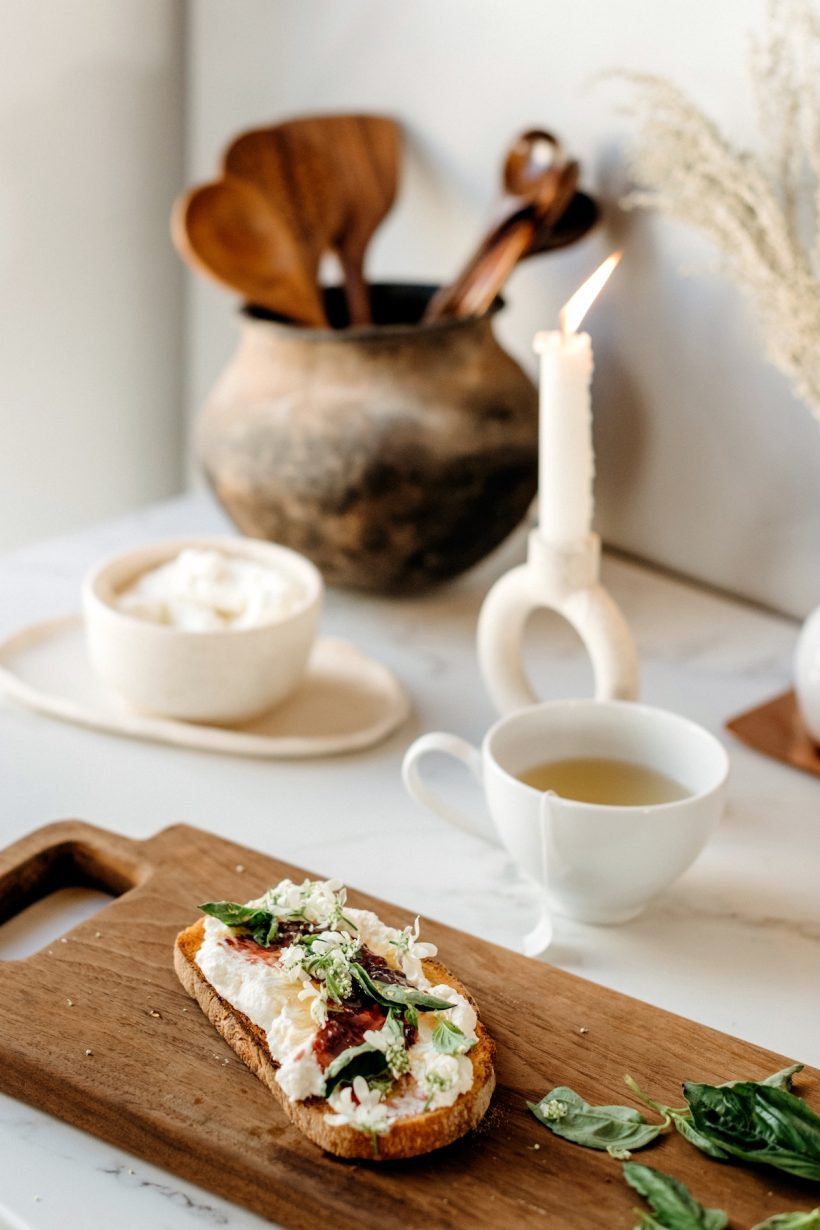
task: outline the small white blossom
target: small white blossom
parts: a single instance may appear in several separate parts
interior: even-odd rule
[[[432,1095],[450,1090],[459,1081],[460,1071],[457,1058],[452,1055],[440,1054],[428,1065],[425,1075],[425,1082],[428,1092]]]
[[[286,879],[267,891],[260,900],[261,905],[279,919],[302,921],[317,927],[332,927],[337,928],[341,925],[353,925],[344,919],[343,910],[347,892],[339,879],[320,881],[304,880],[300,886]]]
[[[334,1091],[328,1100],[335,1113],[325,1118],[325,1123],[332,1126],[349,1126],[372,1135],[380,1135],[388,1131],[390,1126],[387,1109],[378,1089],[370,1089],[364,1077],[355,1076],[352,1086],[345,1086]]]
[[[320,1028],[326,1023],[328,1015],[327,998],[327,992],[324,984],[316,984],[309,979],[306,979],[297,997],[300,1000],[308,1001],[310,1016]]]
[[[542,1118],[551,1121],[557,1121],[564,1118],[568,1112],[568,1108],[566,1103],[558,1099],[551,1099],[540,1104],[539,1110]]]
[[[453,1005],[452,1010],[444,1013],[446,1019],[463,1032],[468,1039],[474,1044],[477,1040],[476,1030],[477,1016],[475,1011],[467,1000],[453,988],[447,984],[438,984],[430,988],[430,994],[446,1001]]]
[[[416,982],[424,978],[421,963],[424,959],[435,956],[438,952],[436,945],[425,942],[419,942],[419,917],[417,916],[412,927],[408,926],[389,942],[396,948],[401,969],[410,982]]]
[[[282,950],[279,956],[279,962],[292,982],[303,982],[309,978],[303,964],[307,957],[307,950],[297,943],[295,943]]]
[[[404,1031],[401,1024],[393,1015],[389,1014],[380,1030],[366,1030],[363,1036],[363,1040],[384,1054],[392,1076],[396,1079],[409,1069],[409,1060],[405,1045]]]

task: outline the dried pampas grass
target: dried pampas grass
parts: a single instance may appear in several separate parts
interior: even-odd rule
[[[789,378],[795,391],[820,421],[820,23],[810,0],[770,0],[764,38],[751,46],[750,69],[765,147],[759,155],[736,149],[685,92],[664,79],[650,75],[617,74],[635,87],[629,111],[639,123],[639,135],[630,153],[630,170],[637,186],[623,202],[629,208],[646,207],[699,228],[720,249],[723,271],[750,295],[758,315],[769,357]]]

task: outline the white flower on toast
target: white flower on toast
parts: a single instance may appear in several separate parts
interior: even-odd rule
[[[363,1076],[356,1076],[351,1086],[345,1086],[334,1091],[328,1100],[335,1113],[325,1118],[325,1124],[332,1126],[349,1126],[372,1135],[386,1134],[390,1127],[387,1109],[378,1089],[371,1089]]]
[[[326,984],[321,983],[317,984],[307,978],[297,996],[300,1001],[307,1001],[311,1018],[320,1028],[326,1023],[328,1015]]]
[[[310,979],[302,963],[307,955],[307,951],[298,943],[294,943],[283,949],[279,955],[279,962],[292,982],[303,982]]]
[[[324,983],[325,999],[329,998],[340,1001],[350,995],[352,988],[351,963],[357,954],[360,946],[357,938],[346,933],[337,931],[324,931],[317,935],[307,935],[281,951],[280,961],[292,980],[306,983],[314,980]]]
[[[430,988],[430,994],[453,1005],[453,1009],[446,1013],[447,1018],[454,1026],[462,1031],[473,1043],[478,1040],[475,1031],[477,1020],[477,1014],[467,999],[448,984],[440,984]]]
[[[396,949],[402,971],[410,982],[425,981],[421,964],[422,960],[437,955],[437,945],[425,942],[419,942],[419,917],[417,916],[412,927],[408,925],[390,943]]]
[[[384,1055],[391,1074],[396,1079],[409,1069],[409,1060],[405,1044],[404,1031],[400,1020],[390,1011],[381,1029],[364,1031],[363,1040]]]
[[[346,890],[341,880],[312,881],[307,879],[298,885],[286,879],[267,891],[260,900],[260,904],[278,918],[303,921],[316,926],[336,926],[343,918],[343,910],[346,897]]]

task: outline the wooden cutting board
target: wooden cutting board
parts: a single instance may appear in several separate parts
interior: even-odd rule
[[[678,1105],[680,1079],[760,1078],[787,1063],[778,1056],[436,923],[424,923],[424,936],[438,943],[441,957],[470,987],[498,1046],[498,1089],[482,1129],[435,1155],[387,1165],[345,1162],[325,1155],[291,1127],[267,1089],[235,1058],[176,980],[171,957],[175,934],[197,917],[197,903],[210,898],[249,899],[286,875],[301,880],[305,872],[190,827],[177,826],[140,843],[73,820],[40,829],[0,854],[0,922],[55,888],[85,883],[120,895],[113,903],[41,952],[21,961],[0,962],[0,1089],[296,1230],[331,1224],[364,1229],[394,1227],[589,1230],[630,1230],[636,1198],[624,1185],[617,1162],[554,1137],[534,1120],[525,1106],[555,1085],[567,1083],[592,1102],[631,1102],[622,1077],[628,1071],[659,1099]],[[636,1156],[686,1181],[703,1203],[728,1209],[732,1226],[745,1227],[777,1211],[809,1209],[819,1202],[817,1185],[710,1161],[675,1135]],[[408,914],[353,891],[350,904],[376,910],[389,924],[406,925]],[[815,1108],[820,1104],[820,1075],[814,1070],[797,1078]]]

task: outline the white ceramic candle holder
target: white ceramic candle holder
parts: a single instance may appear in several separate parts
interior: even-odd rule
[[[548,543],[535,528],[529,535],[527,562],[503,575],[489,592],[483,604],[478,623],[478,659],[483,679],[493,702],[502,715],[539,701],[528,679],[523,662],[523,639],[526,622],[535,609],[549,608],[563,616],[578,633],[590,657],[595,676],[595,698],[601,700],[636,700],[639,690],[639,667],[633,639],[622,613],[600,581],[600,538],[592,533],[576,545],[565,546]]]

